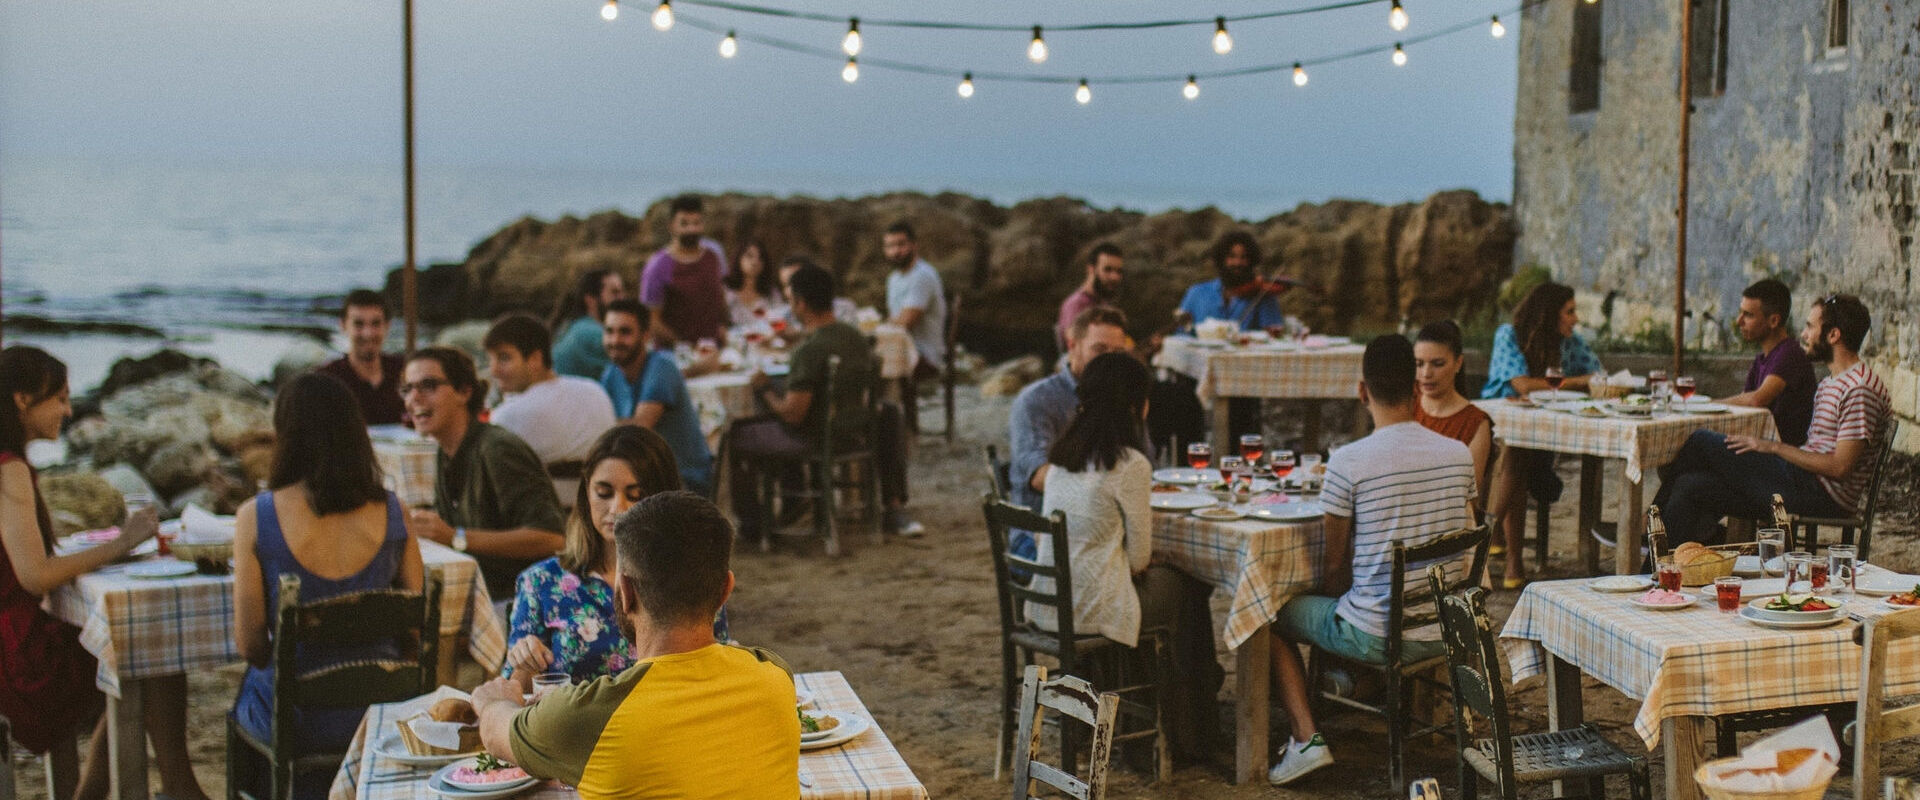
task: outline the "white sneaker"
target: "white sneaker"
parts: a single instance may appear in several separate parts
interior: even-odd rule
[[[1315,733],[1305,745],[1296,742],[1290,737],[1278,763],[1271,767],[1268,774],[1269,783],[1276,786],[1289,784],[1314,771],[1332,764],[1333,758],[1322,734]]]

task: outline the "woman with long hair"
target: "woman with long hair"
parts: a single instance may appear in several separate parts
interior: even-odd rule
[[[1489,378],[1481,393],[1482,398],[1520,398],[1537,391],[1553,388],[1544,372],[1556,367],[1563,376],[1558,388],[1574,390],[1586,389],[1591,375],[1603,371],[1599,360],[1574,329],[1579,322],[1572,288],[1548,281],[1531,290],[1515,310],[1512,321],[1497,328],[1489,361]],[[1502,545],[1490,549],[1505,556],[1504,588],[1520,588],[1526,581],[1520,549],[1528,491],[1549,503],[1558,498],[1563,485],[1554,473],[1552,452],[1506,447],[1499,461],[1488,507],[1502,527]]]
[[[565,531],[565,545],[558,555],[531,566],[519,575],[510,618],[509,649],[503,672],[530,692],[533,678],[545,671],[565,672],[576,682],[620,672],[633,664],[631,648],[621,631],[612,585],[616,561],[614,541],[615,523],[631,506],[652,495],[683,488],[672,450],[660,435],[645,427],[622,425],[611,428],[596,441],[584,462],[583,478]],[[716,640],[728,641],[724,607],[713,625]]]
[[[234,641],[248,665],[233,711],[240,727],[263,739],[271,733],[274,702],[271,619],[279,603],[280,576],[289,573],[300,577],[300,602],[308,603],[358,591],[393,588],[420,592],[424,573],[417,541],[408,534],[400,501],[385,488],[361,414],[348,389],[332,376],[311,372],[295,378],[276,398],[274,411],[275,447],[267,489],[245,503],[237,511],[233,560]],[[295,709],[295,749],[323,753],[345,749],[364,713],[364,708]],[[296,665],[302,672],[355,660],[399,657],[401,642],[391,642],[345,647],[301,646]],[[332,776],[317,773],[296,777],[297,797],[324,797]]]
[[[740,326],[784,317],[787,313],[787,305],[782,298],[776,272],[768,257],[766,247],[758,240],[750,239],[739,249],[731,270],[722,278],[732,326]]]
[[[1461,373],[1464,363],[1462,334],[1458,325],[1450,320],[1427,324],[1418,333],[1414,345],[1418,399],[1415,409],[1415,418],[1422,426],[1467,445],[1473,457],[1475,484],[1475,505],[1484,507],[1490,474],[1488,468],[1492,444],[1492,420],[1487,413],[1470,402],[1463,392],[1465,381]]]

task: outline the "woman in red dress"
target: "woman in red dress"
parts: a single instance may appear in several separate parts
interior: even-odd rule
[[[1419,392],[1415,418],[1422,426],[1467,445],[1473,458],[1476,495],[1474,503],[1476,510],[1484,509],[1488,489],[1490,453],[1492,445],[1492,423],[1488,414],[1470,402],[1463,392],[1464,381],[1460,374],[1464,364],[1461,330],[1453,321],[1440,321],[1423,326],[1415,341],[1416,379]]]

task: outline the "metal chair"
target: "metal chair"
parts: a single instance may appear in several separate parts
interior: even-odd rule
[[[1019,707],[1019,738],[1014,760],[1013,800],[1032,800],[1033,783],[1039,783],[1079,800],[1098,800],[1104,796],[1112,738],[1120,699],[1114,692],[1098,693],[1091,683],[1067,674],[1048,681],[1044,666],[1028,665],[1025,669]],[[1075,777],[1071,767],[1056,768],[1032,758],[1040,746],[1042,708],[1058,711],[1062,718],[1074,719],[1092,728],[1092,748],[1085,778]]]
[[[300,578],[282,573],[273,635],[274,699],[271,730],[264,741],[243,729],[232,712],[227,715],[227,797],[231,800],[262,800],[243,787],[253,786],[260,758],[267,760],[271,775],[271,800],[290,800],[296,773],[338,769],[344,752],[295,752],[295,708],[364,708],[376,703],[397,702],[432,691],[437,683],[437,658],[442,580],[439,570],[430,570],[423,593],[381,590],[350,593],[307,604],[299,603]],[[354,661],[303,672],[294,657],[300,644],[364,645],[391,641],[418,642],[417,658],[409,660],[382,659]]]
[[[1560,780],[1587,782],[1587,797],[1605,797],[1604,776],[1627,774],[1634,800],[1649,800],[1650,786],[1646,758],[1622,753],[1589,724],[1565,730],[1519,735],[1512,734],[1492,624],[1485,610],[1486,591],[1475,584],[1461,588],[1449,583],[1440,564],[1427,569],[1429,589],[1438,600],[1438,614],[1446,647],[1452,687],[1456,748],[1461,796],[1467,800],[1477,798],[1481,778],[1493,783],[1502,799],[1516,800],[1520,784]],[[1476,738],[1471,720],[1476,716],[1488,720],[1490,738]]]
[[[813,500],[813,532],[824,540],[828,556],[840,556],[844,550],[839,536],[836,497],[838,490],[851,488],[861,492],[866,504],[866,520],[872,525],[875,544],[881,542],[877,464],[874,446],[876,435],[871,421],[880,419],[873,405],[873,380],[867,375],[857,401],[869,412],[870,423],[865,442],[855,445],[836,441],[832,433],[836,419],[842,412],[834,392],[842,379],[842,358],[836,355],[828,358],[827,377],[813,400],[825,404],[816,450],[802,458],[799,465],[803,473],[805,489],[794,491],[783,488],[780,479],[792,461],[785,459],[769,459],[769,467],[758,471],[763,509],[762,517],[770,532],[784,532],[775,513],[776,501],[782,505],[791,500]],[[762,551],[770,549],[770,536],[762,539]]]
[[[1881,760],[1883,744],[1888,741],[1920,735],[1920,702],[1889,710],[1883,708],[1887,694],[1885,681],[1890,643],[1901,640],[1920,639],[1920,608],[1894,612],[1868,621],[1863,627],[1863,653],[1860,678],[1860,691],[1854,724],[1848,728],[1852,735],[1855,799],[1874,800],[1882,789]],[[1884,789],[1889,798],[1895,795],[1893,789]]]
[[[1867,492],[1858,514],[1846,517],[1821,517],[1806,515],[1792,515],[1788,533],[1788,549],[1813,551],[1819,544],[1819,528],[1834,527],[1840,529],[1840,543],[1855,544],[1855,531],[1859,530],[1857,546],[1859,560],[1866,561],[1870,558],[1871,542],[1875,519],[1875,510],[1886,468],[1898,428],[1898,420],[1889,415],[1888,425],[1877,443],[1878,450]]]
[[[999,459],[996,445],[989,443],[984,446],[984,462],[989,479],[990,492],[992,500],[1008,500],[1011,494],[1010,461]]]
[[[1412,730],[1412,682],[1423,681],[1444,688],[1424,675],[1446,664],[1445,655],[1414,661],[1403,658],[1403,632],[1434,624],[1437,620],[1436,596],[1416,574],[1408,585],[1409,570],[1425,564],[1444,563],[1470,554],[1469,568],[1455,581],[1447,585],[1448,590],[1478,585],[1485,564],[1488,533],[1485,525],[1455,531],[1411,547],[1397,542],[1393,547],[1385,662],[1381,663],[1345,662],[1380,673],[1385,682],[1385,700],[1378,706],[1330,692],[1322,692],[1320,699],[1382,716],[1388,724],[1389,778],[1395,794],[1406,793],[1404,760],[1406,743],[1412,737],[1443,732],[1445,725],[1434,725]],[[1316,647],[1309,659],[1309,686],[1320,686],[1329,656]]]

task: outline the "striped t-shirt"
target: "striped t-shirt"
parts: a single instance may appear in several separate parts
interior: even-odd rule
[[[1836,480],[1825,476],[1818,476],[1824,490],[1841,506],[1851,511],[1857,511],[1867,489],[1878,455],[1881,433],[1887,422],[1890,404],[1888,391],[1877,375],[1862,361],[1840,374],[1823,379],[1816,389],[1812,419],[1803,449],[1811,453],[1828,454],[1836,450],[1840,441],[1865,441],[1866,449],[1844,478]]]
[[[1350,589],[1337,602],[1336,613],[1354,627],[1380,638],[1387,636],[1391,583],[1392,549],[1395,542],[1414,545],[1472,525],[1466,506],[1474,491],[1472,459],[1467,446],[1410,421],[1382,427],[1364,438],[1338,450],[1328,462],[1324,490],[1320,500],[1327,514],[1352,519],[1353,577]],[[1438,625],[1403,631],[1403,639],[1430,641],[1441,639]],[[1451,577],[1459,578],[1468,567],[1464,558],[1446,566]],[[1409,564],[1408,580],[1423,580],[1427,564]]]

